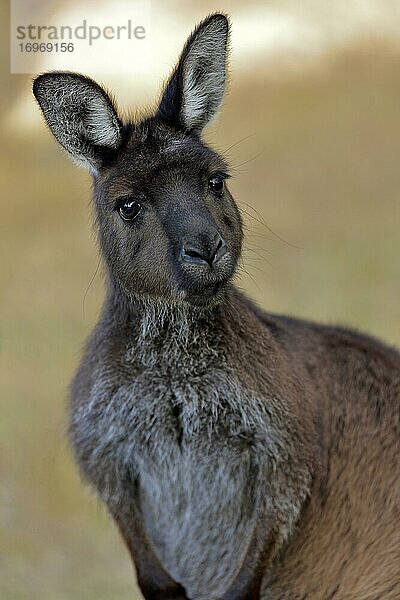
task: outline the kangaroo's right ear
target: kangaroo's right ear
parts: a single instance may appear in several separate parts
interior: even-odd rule
[[[43,113],[45,119],[52,132],[58,141],[77,163],[95,171],[100,167],[105,154],[117,149],[121,142],[121,136],[122,124],[118,116],[112,100],[103,88],[89,78],[75,73],[63,72],[50,72],[38,76],[33,83],[33,93]]]
[[[199,134],[202,130],[216,114],[222,101],[225,89],[226,76],[227,51],[229,32],[229,24],[226,16],[222,14],[213,14],[199,24],[187,41],[182,52],[180,59],[165,88],[156,115],[162,120],[184,130]]]

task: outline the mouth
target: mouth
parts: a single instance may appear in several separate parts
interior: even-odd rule
[[[175,262],[175,277],[174,294],[176,298],[193,306],[200,307],[204,307],[216,304],[222,299],[224,290],[235,273],[237,265],[237,258],[233,253],[227,252],[221,259],[214,264],[205,264],[203,260],[200,264],[190,261],[180,261]]]
[[[233,264],[229,271],[219,272],[211,271],[207,273],[184,273],[179,285],[179,293],[180,297],[193,306],[202,307],[216,303],[220,299],[224,289],[234,274],[235,269]]]
[[[226,284],[226,282],[222,282],[210,286],[206,286],[199,290],[185,290],[185,300],[190,304],[194,306],[201,307],[207,306],[216,302],[219,298],[222,290]]]

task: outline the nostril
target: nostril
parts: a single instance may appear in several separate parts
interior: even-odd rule
[[[209,264],[207,257],[203,254],[201,250],[195,248],[190,246],[184,246],[181,251],[181,257],[184,261],[197,264]]]
[[[188,248],[190,249],[184,249],[184,252],[187,256],[195,258],[203,258],[199,252],[195,250]]]
[[[204,265],[208,265],[211,267],[221,259],[225,254],[227,250],[227,245],[224,239],[219,234],[211,241],[205,240],[203,244],[195,244],[186,242],[181,249],[180,256],[183,261],[194,264]]]
[[[212,262],[215,264],[217,262],[226,254],[227,250],[227,244],[225,240],[221,237],[220,236],[217,244]]]
[[[221,248],[224,242],[224,241],[220,236],[215,252],[216,255],[217,253]]]

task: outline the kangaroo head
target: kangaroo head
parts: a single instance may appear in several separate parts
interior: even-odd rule
[[[75,73],[53,72],[42,74],[34,80],[33,91],[51,131],[58,141],[76,162],[90,169],[94,182],[94,205],[101,249],[111,274],[129,296],[148,295],[170,301],[182,301],[197,305],[205,305],[221,297],[226,286],[234,274],[241,248],[242,224],[239,212],[226,184],[228,168],[223,158],[202,141],[200,134],[219,109],[225,89],[227,50],[229,27],[226,16],[215,14],[203,21],[186,42],[179,61],[165,87],[157,108],[153,114],[137,122],[122,122],[113,101],[104,89],[89,78]]]

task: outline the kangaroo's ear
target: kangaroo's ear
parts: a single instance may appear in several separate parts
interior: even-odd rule
[[[95,171],[101,166],[104,157],[120,145],[122,124],[118,116],[112,100],[106,92],[96,83],[91,79],[75,73],[61,72],[51,72],[38,76],[33,82],[33,93],[40,106],[47,124],[58,141],[77,163]]]
[[[227,50],[229,31],[229,24],[225,15],[215,14],[202,21],[189,38],[185,45],[179,61],[166,86],[157,113],[159,118],[175,126],[198,134],[216,114],[222,101],[225,89],[226,75]]]

